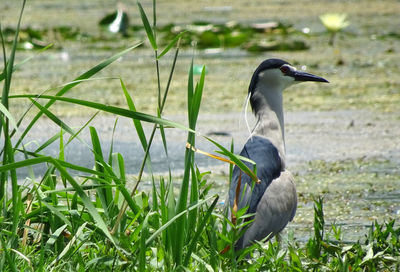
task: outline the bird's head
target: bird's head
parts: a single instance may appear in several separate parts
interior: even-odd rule
[[[279,59],[267,59],[261,63],[255,71],[252,77],[249,88],[249,92],[252,93],[256,90],[257,84],[261,83],[266,89],[277,90],[277,89],[282,91],[288,87],[292,85],[297,83],[309,81],[320,82],[328,82],[327,80],[321,77],[302,71],[298,70],[286,61]]]
[[[282,91],[292,85],[297,83],[309,81],[320,82],[328,82],[326,79],[303,71],[299,71],[287,62],[280,59],[267,59],[260,64],[253,74],[249,87],[249,98],[254,112],[256,113],[264,107],[266,101],[271,108],[281,107]]]

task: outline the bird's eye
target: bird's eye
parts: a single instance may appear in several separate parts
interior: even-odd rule
[[[281,72],[284,74],[288,73],[290,70],[290,68],[286,65],[284,65],[280,67]]]

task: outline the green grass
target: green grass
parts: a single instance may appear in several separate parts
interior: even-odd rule
[[[19,17],[16,34],[8,55],[2,38],[4,64],[2,82],[0,126],[3,144],[1,148],[0,183],[0,271],[176,271],[240,271],[244,270],[299,271],[319,270],[352,271],[398,270],[400,265],[399,256],[400,246],[399,242],[400,230],[393,222],[372,225],[365,239],[350,244],[342,240],[340,227],[334,225],[327,230],[324,217],[323,202],[321,198],[315,199],[314,210],[313,233],[306,243],[299,243],[290,235],[288,241],[283,243],[271,242],[266,246],[259,243],[241,252],[233,252],[233,245],[239,237],[244,218],[239,216],[238,224],[234,225],[217,206],[219,196],[211,193],[211,184],[207,179],[207,173],[202,173],[197,169],[192,149],[185,150],[183,177],[177,179],[172,172],[166,177],[157,177],[151,174],[152,166],[149,153],[155,133],[160,133],[166,154],[168,143],[165,137],[165,126],[187,131],[187,142],[194,146],[196,138],[195,131],[205,89],[205,66],[198,78],[193,75],[193,60],[187,69],[185,97],[188,121],[188,127],[163,118],[164,107],[168,105],[169,89],[173,85],[176,65],[179,53],[179,40],[174,38],[162,51],[158,49],[155,16],[152,27],[145,13],[150,12],[139,4],[138,7],[147,36],[154,52],[154,77],[156,94],[154,115],[138,112],[139,105],[123,79],[119,76],[120,92],[125,105],[112,105],[90,99],[75,98],[72,91],[79,86],[92,82],[94,77],[124,55],[136,50],[136,46],[132,46],[104,60],[81,74],[65,75],[72,80],[55,89],[55,95],[46,93],[20,94],[12,93],[11,83],[14,79],[14,63],[23,8]],[[105,147],[100,144],[101,136],[90,123],[95,116],[102,113],[113,114],[116,118],[115,126],[119,117],[131,118],[146,155],[140,158],[142,165],[133,190],[129,190],[123,156],[113,152],[113,146]],[[47,118],[59,126],[60,131],[36,149],[27,149],[24,139],[40,118]],[[69,127],[56,112],[60,102],[93,110],[93,117],[79,129]],[[82,141],[92,153],[95,163],[91,168],[68,162],[63,155],[73,141]],[[28,113],[16,119],[12,101],[26,99],[26,112],[35,109],[38,113]],[[149,193],[138,189],[145,166],[150,173],[153,188]],[[222,153],[240,165],[240,158],[210,139]],[[59,145],[58,154],[54,156],[46,155],[46,148],[51,142]],[[18,169],[23,167],[30,169],[29,174],[24,180],[18,180]],[[39,164],[47,166],[40,176],[35,176],[32,167]],[[171,65],[165,84],[159,70],[165,68],[166,62]],[[142,122],[153,123],[153,129],[148,136],[144,132]],[[164,58],[174,46],[175,52],[171,64]],[[91,137],[89,142],[85,142],[79,135],[87,129]],[[174,183],[180,183],[178,194],[174,194]],[[339,171],[334,164],[327,172],[332,173]],[[232,247],[225,254],[219,253],[228,246]],[[156,4],[154,0],[152,13],[156,16]],[[28,122],[28,126],[22,129],[21,122]]]

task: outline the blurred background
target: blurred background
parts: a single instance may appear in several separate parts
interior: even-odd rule
[[[209,112],[236,112],[241,110],[251,75],[261,61],[270,57],[279,57],[310,71],[326,76],[333,83],[328,86],[312,85],[294,87],[293,91],[287,92],[285,106],[287,110],[311,110],[356,109],[365,108],[383,111],[400,110],[400,101],[398,77],[400,62],[400,3],[396,1],[320,1],[300,0],[296,1],[157,1],[157,38],[161,49],[182,31],[187,31],[182,39],[180,55],[166,113],[183,113],[185,109],[185,92],[188,64],[194,54],[196,66],[207,65],[208,75],[202,110]],[[66,82],[106,57],[136,43],[145,41],[142,47],[122,59],[120,63],[105,71],[101,76],[122,77],[128,88],[133,92],[139,110],[155,112],[156,88],[153,52],[147,41],[135,1],[79,1],[37,0],[28,1],[22,22],[21,49],[17,56],[20,60],[35,53],[42,47],[52,43],[51,49],[35,58],[16,75],[13,85],[18,92],[35,93]],[[82,84],[73,95],[77,97],[92,97],[111,104],[124,104],[124,99],[117,79]],[[11,42],[16,25],[21,3],[17,1],[2,1],[0,5],[2,25],[6,40]],[[173,53],[169,53],[161,63],[161,75],[166,81]],[[61,103],[57,110],[64,115],[81,115],[80,109],[65,108]],[[152,1],[141,1],[152,23]],[[322,19],[324,15],[334,15],[325,19],[325,26]],[[118,12],[124,15],[118,18]]]

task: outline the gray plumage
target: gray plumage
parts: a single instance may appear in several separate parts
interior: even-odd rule
[[[240,154],[241,156],[246,157],[254,161],[257,166],[257,175],[264,178],[259,184],[254,183],[252,179],[248,175],[243,173],[237,166],[233,168],[232,183],[230,187],[229,195],[235,195],[236,189],[240,174],[241,176],[241,180],[240,193],[249,190],[249,193],[242,195],[238,204],[238,211],[248,205],[247,213],[255,213],[259,201],[266,189],[275,178],[279,177],[281,170],[281,161],[277,150],[268,139],[258,136],[253,136],[248,140]],[[254,166],[249,162],[243,161],[251,170]],[[230,201],[230,206],[234,206],[234,200],[233,197]]]
[[[249,158],[255,162],[257,167],[257,176],[261,182],[258,184],[252,181],[250,177],[242,172],[238,167],[234,167],[229,193],[229,208],[233,208],[239,177],[241,175],[241,183],[239,192],[239,200],[237,204],[237,210],[247,207],[247,213],[254,213],[253,217],[248,219],[255,219],[236,244],[234,249],[239,250],[248,246],[256,240],[269,239],[283,230],[288,223],[293,219],[296,212],[297,202],[297,195],[293,176],[286,168],[282,95],[283,90],[296,83],[306,81],[328,82],[324,79],[304,72],[298,71],[287,62],[279,59],[268,59],[260,64],[253,74],[249,88],[250,102],[257,119],[256,124],[249,139],[239,155]],[[252,165],[248,162],[243,162],[251,169]]]

